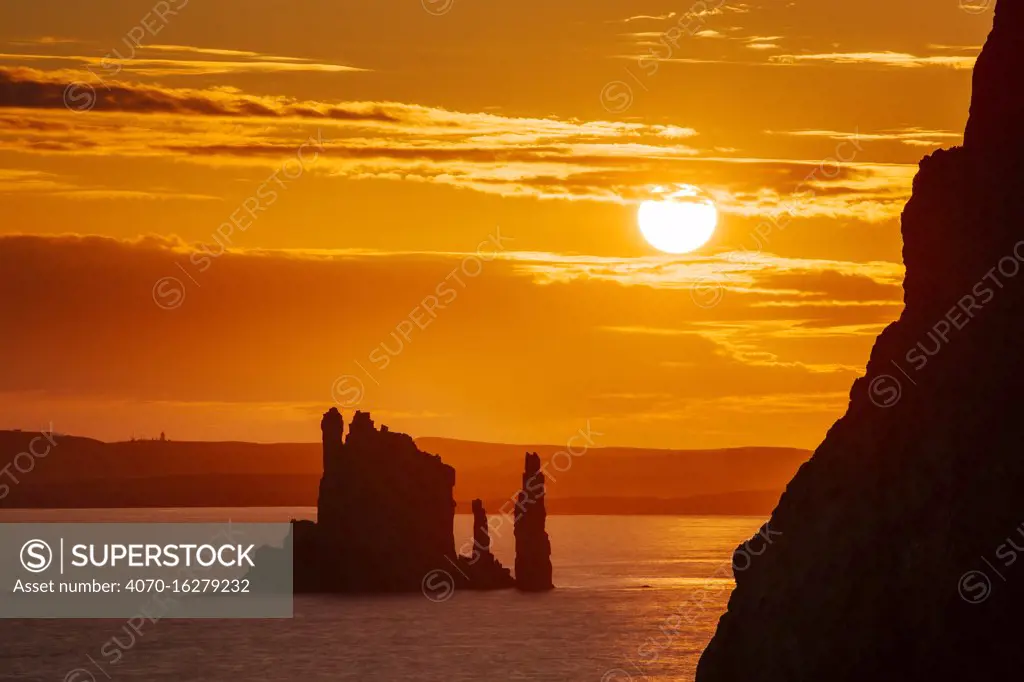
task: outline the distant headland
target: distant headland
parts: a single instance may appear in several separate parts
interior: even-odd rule
[[[315,507],[323,468],[321,442],[271,443],[182,441],[169,432],[166,439],[105,442],[79,436],[33,431],[0,431],[0,508],[155,508],[220,507]],[[682,515],[766,515],[774,508],[785,485],[811,453],[796,448],[758,447],[700,450],[668,450],[604,445],[597,435],[577,438],[570,444],[503,444],[430,437],[415,438],[418,449],[438,454],[458,471],[455,492],[459,513],[469,513],[472,499],[479,498],[492,514],[510,514],[510,493],[520,485],[524,451],[537,453],[547,474],[546,511],[551,514]]]

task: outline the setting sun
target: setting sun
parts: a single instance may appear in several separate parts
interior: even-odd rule
[[[675,254],[682,254],[696,250],[708,242],[714,233],[718,220],[717,210],[712,200],[701,195],[699,188],[682,184],[674,191],[659,199],[643,201],[638,211],[638,222],[643,235],[650,245],[664,252]],[[664,193],[659,187],[656,193]]]

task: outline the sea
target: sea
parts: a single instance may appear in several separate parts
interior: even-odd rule
[[[546,681],[628,682],[694,679],[696,664],[726,606],[732,587],[732,551],[757,531],[764,519],[752,517],[634,516],[551,516],[547,520],[557,590],[542,594],[461,591],[387,596],[298,596],[289,620],[159,620],[134,631],[121,620],[0,620],[0,680],[84,682],[300,682],[350,680],[391,682]],[[271,522],[316,517],[314,508],[254,509],[2,510],[0,522]],[[492,551],[506,567],[514,566],[514,541],[510,520],[492,532]],[[472,516],[456,515],[456,547],[472,540]],[[121,654],[114,663],[111,650]]]

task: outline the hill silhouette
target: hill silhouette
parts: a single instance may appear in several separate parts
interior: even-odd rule
[[[903,216],[906,309],[877,339],[865,375],[852,386],[849,408],[787,488],[769,522],[774,542],[746,565],[734,564],[736,587],[714,637],[700,660],[696,682],[862,682],[866,680],[988,680],[1019,676],[1019,626],[1024,599],[1024,562],[1016,562],[1024,539],[1024,460],[1019,453],[1024,434],[1020,341],[1024,333],[1024,211],[1019,192],[1024,176],[1024,94],[1019,81],[1024,65],[1024,2],[999,0],[993,30],[975,68],[973,97],[964,146],[934,153],[923,160]]]
[[[3,479],[11,488],[0,500],[0,507],[46,507],[315,506],[323,459],[320,443],[263,444],[236,442],[141,441],[108,443],[74,436],[58,436],[50,455],[34,462],[32,470],[22,475],[12,466],[10,470],[21,482],[13,486],[8,478]],[[658,450],[616,447],[593,447],[568,460],[564,454],[548,468],[547,507],[551,513],[596,514],[767,514],[778,500],[782,488],[811,453],[795,448],[741,448],[721,450]],[[487,509],[497,512],[520,485],[523,451],[536,452],[545,464],[566,446],[495,444],[428,437],[415,440],[421,449],[438,454],[458,471],[455,492],[460,511],[468,513],[470,499],[481,498]],[[26,450],[35,432],[0,431],[0,466]]]

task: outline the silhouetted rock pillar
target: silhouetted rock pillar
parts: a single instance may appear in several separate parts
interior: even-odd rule
[[[323,472],[332,472],[340,460],[343,446],[343,432],[344,426],[343,417],[336,407],[332,407],[323,415],[321,424],[323,451]]]
[[[546,517],[545,500],[545,478],[541,470],[541,463],[538,453],[527,453],[525,459],[525,469],[523,475],[523,486],[517,496],[515,527],[514,531],[516,548],[515,567],[515,576],[517,588],[532,592],[553,589],[550,541],[545,529]]]
[[[473,521],[473,542],[472,557],[459,556],[457,560],[460,569],[456,579],[464,588],[481,590],[510,588],[515,586],[515,582],[509,570],[503,567],[490,550],[490,536],[486,513],[481,500],[477,499],[472,501]]]
[[[318,520],[326,527],[336,527],[344,513],[339,501],[345,495],[341,487],[343,482],[337,474],[341,470],[344,447],[342,439],[344,427],[343,417],[337,408],[333,407],[323,415],[321,423],[323,458],[323,474],[320,481],[318,495]]]
[[[490,539],[489,530],[486,513],[483,506],[482,500],[476,498],[472,503],[472,508],[474,519],[473,523],[474,537],[473,556],[474,560],[482,554],[490,554]]]

